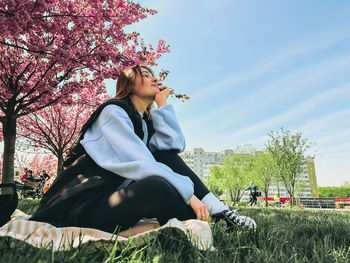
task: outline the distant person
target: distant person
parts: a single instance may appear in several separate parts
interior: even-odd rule
[[[35,179],[33,175],[33,174],[32,170],[26,169],[26,173],[25,174],[21,176],[20,180],[23,182],[30,181],[34,181]]]
[[[50,176],[47,174],[46,170],[43,169],[41,173],[40,177],[45,180],[45,181],[50,180]]]
[[[258,188],[257,186],[252,183],[254,182],[250,182],[250,185],[244,190],[247,191],[247,189],[249,194],[250,200],[249,206],[252,206],[257,204],[257,194],[258,194],[257,192]]]
[[[33,175],[33,171],[28,169],[26,172],[26,176],[25,178],[23,187],[22,187],[18,189],[27,190],[32,190],[33,188],[32,186],[26,185],[26,182],[35,182],[35,179]]]
[[[24,168],[24,172],[22,176],[21,175],[20,179],[22,182],[26,181],[26,180],[29,175],[30,174],[27,174],[28,169],[26,168]]]
[[[281,203],[280,202],[280,197],[278,193],[275,193],[274,198],[274,203],[275,207],[280,207]]]
[[[25,180],[26,181],[33,181],[34,183],[35,179],[33,175],[33,171],[31,170],[27,170],[27,175],[28,175]]]
[[[43,193],[46,193],[51,186],[52,183],[54,178],[52,176],[52,178],[47,174],[45,170],[42,170],[42,172],[41,177],[43,181],[44,179]]]

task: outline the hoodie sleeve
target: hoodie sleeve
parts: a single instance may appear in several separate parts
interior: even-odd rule
[[[181,153],[185,148],[185,139],[179,124],[177,120],[173,106],[169,104],[166,104],[159,108],[155,108],[151,110],[151,114],[155,131],[155,133],[151,138],[149,144],[150,149],[153,153],[156,150],[167,150],[174,149]]]

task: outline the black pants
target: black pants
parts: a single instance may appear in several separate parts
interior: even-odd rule
[[[170,218],[176,218],[180,220],[184,220],[197,218],[190,206],[186,204],[175,188],[164,179],[158,176],[151,176],[141,180],[130,184],[122,190],[110,192],[89,206],[79,217],[79,226],[99,229],[108,232],[113,232],[118,225],[121,231],[133,226],[142,218],[151,218],[155,217],[161,225],[165,224]],[[167,151],[158,151],[153,154],[157,161],[167,165],[175,172],[190,178],[194,184],[194,194],[201,200],[209,191],[199,178],[173,150]]]
[[[249,204],[250,206],[258,204],[257,203],[257,193],[251,193],[250,196],[250,203]]]

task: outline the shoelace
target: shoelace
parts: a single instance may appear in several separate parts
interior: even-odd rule
[[[225,214],[229,219],[235,221],[233,222],[237,222],[239,221],[238,216],[236,213],[236,211],[232,210],[225,212]]]

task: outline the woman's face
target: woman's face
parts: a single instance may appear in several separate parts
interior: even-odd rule
[[[144,68],[141,68],[141,76],[138,75],[136,78],[136,81],[134,89],[134,94],[135,94],[142,98],[148,98],[153,100],[155,95],[160,92],[159,88],[157,84],[158,80],[153,76],[151,72]]]

